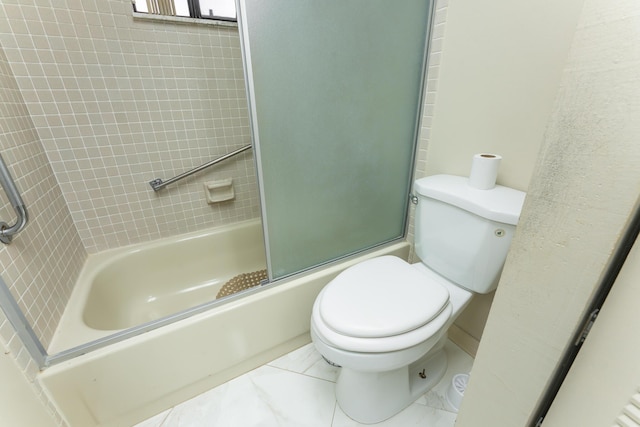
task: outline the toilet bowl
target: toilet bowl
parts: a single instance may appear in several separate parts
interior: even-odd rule
[[[396,257],[385,256],[366,261],[348,269],[323,289],[314,303],[311,324],[311,335],[315,346],[326,359],[342,367],[336,386],[336,397],[343,411],[352,418],[362,423],[376,423],[393,416],[435,385],[445,373],[447,364],[442,348],[446,339],[446,330],[457,315],[470,301],[473,293],[457,287],[422,264],[410,264]],[[361,299],[366,293],[368,302],[363,305]]]
[[[446,372],[447,362],[443,349],[447,330],[475,293],[485,294],[495,290],[511,242],[526,193],[498,185],[488,191],[471,187],[467,178],[449,175],[435,175],[417,180],[415,186],[418,202],[415,218],[415,251],[421,262],[410,264],[396,257],[388,256],[368,260],[344,270],[320,292],[313,306],[310,329],[314,345],[324,358],[341,367],[336,384],[336,398],[343,411],[354,420],[363,423],[376,423],[395,415],[436,384]]]

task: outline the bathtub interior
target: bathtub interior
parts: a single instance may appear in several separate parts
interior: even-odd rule
[[[232,225],[126,247],[89,256],[78,279],[69,302],[47,351],[52,355],[143,324],[147,324],[215,300],[219,289],[232,278],[240,274],[266,269],[266,259],[260,220],[251,220]]]

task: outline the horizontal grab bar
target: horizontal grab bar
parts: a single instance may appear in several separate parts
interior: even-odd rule
[[[28,221],[28,212],[12,177],[1,155],[0,156],[0,183],[17,215],[16,224],[10,225],[5,222],[0,222],[0,242],[6,244],[10,244],[14,235],[15,235],[24,229]]]
[[[159,178],[153,180],[149,182],[154,191],[158,191],[171,184],[179,180],[187,177],[204,169],[214,165],[220,162],[243,152],[253,147],[250,144],[236,150],[204,164],[193,169],[183,173],[165,181]]]

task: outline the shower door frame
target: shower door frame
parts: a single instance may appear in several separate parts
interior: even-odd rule
[[[252,50],[247,42],[249,38],[248,30],[244,21],[244,15],[246,8],[246,0],[236,0],[238,30],[240,34],[240,42],[242,51],[243,67],[249,111],[250,128],[254,155],[254,160],[258,177],[257,181],[259,190],[261,213],[266,254],[268,278],[269,284],[297,277],[314,271],[323,267],[360,254],[369,252],[381,247],[406,239],[409,226],[410,204],[412,200],[413,186],[423,113],[432,34],[436,0],[429,0],[424,47],[422,55],[422,69],[420,73],[419,90],[414,125],[412,150],[408,176],[406,205],[403,220],[402,235],[359,250],[324,262],[273,280],[272,271],[272,261],[270,251],[265,194],[262,163],[258,160],[262,158],[255,98],[255,91],[253,79],[253,67],[250,59]]]

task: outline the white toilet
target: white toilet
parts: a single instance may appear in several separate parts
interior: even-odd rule
[[[385,256],[364,261],[343,271],[320,292],[314,304],[311,321],[311,336],[315,346],[325,359],[342,367],[336,385],[336,399],[345,413],[360,423],[376,423],[395,415],[439,382],[446,370],[447,362],[443,349],[447,330],[475,293],[487,293],[495,290],[519,217],[525,193],[501,185],[489,190],[479,190],[469,186],[467,177],[436,175],[417,180],[414,187],[418,197],[415,221],[415,251],[422,262],[411,265],[397,257]]]

